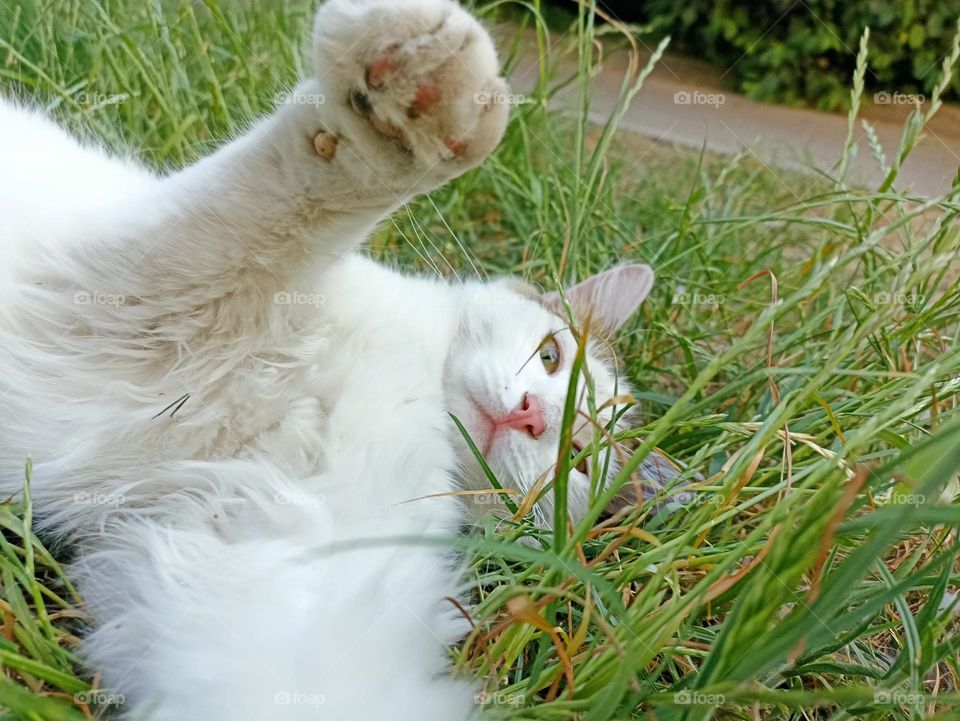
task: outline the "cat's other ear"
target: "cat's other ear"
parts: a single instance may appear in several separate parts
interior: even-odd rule
[[[641,463],[630,482],[625,484],[604,511],[603,516],[610,517],[618,514],[626,508],[640,506],[647,500],[655,501],[652,507],[654,513],[659,512],[667,503],[686,504],[695,499],[692,492],[674,487],[684,469],[655,447]],[[694,473],[693,479],[698,482],[704,479],[699,473]]]
[[[593,276],[566,290],[565,295],[577,322],[582,325],[589,319],[593,330],[603,335],[612,336],[631,318],[649,294],[654,280],[654,271],[646,264],[628,264],[618,266]],[[544,295],[541,300],[546,308],[562,317],[567,317],[559,292],[552,292]]]

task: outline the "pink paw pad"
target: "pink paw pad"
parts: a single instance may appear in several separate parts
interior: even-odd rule
[[[444,142],[447,148],[455,157],[460,158],[465,156],[469,148],[469,146],[467,142],[461,139],[446,138]]]
[[[389,57],[385,57],[371,63],[366,69],[365,78],[367,86],[372,89],[378,89],[382,87],[385,81],[386,76],[398,68],[399,64],[396,60]]]
[[[428,111],[439,102],[441,95],[438,85],[428,84],[419,87],[412,103],[408,109],[408,116],[412,118],[416,118]]]

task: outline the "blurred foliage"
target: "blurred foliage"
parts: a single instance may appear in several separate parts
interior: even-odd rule
[[[950,47],[960,15],[960,0],[685,0],[648,0],[643,7],[653,30],[674,36],[674,46],[702,57],[727,70],[738,90],[758,99],[795,104],[810,104],[825,109],[845,108],[855,64],[858,41],[865,27],[871,30],[870,69],[865,82],[874,92],[900,96],[921,95],[928,97],[940,74],[943,59]],[[960,98],[960,77],[955,73],[946,98]]]

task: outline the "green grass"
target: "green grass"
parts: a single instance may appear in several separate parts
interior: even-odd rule
[[[619,355],[635,384],[644,423],[624,435],[637,439],[636,464],[656,445],[704,476],[693,503],[651,517],[642,510],[604,528],[594,528],[604,497],[586,521],[552,536],[524,525],[486,526],[459,542],[472,561],[474,633],[452,654],[459,669],[486,681],[488,716],[513,719],[882,719],[955,718],[960,700],[960,618],[942,602],[958,589],[960,325],[958,198],[914,198],[897,191],[896,169],[922,129],[923,115],[910,120],[901,149],[883,148],[893,167],[880,189],[848,188],[840,157],[833,176],[808,177],[772,171],[750,157],[719,158],[658,146],[546,111],[558,53],[579,57],[580,76],[572,81],[586,99],[594,29],[584,12],[569,37],[546,57],[538,91],[515,115],[503,146],[483,167],[402,211],[378,232],[370,247],[386,261],[441,274],[516,274],[548,286],[633,257],[652,263],[659,283],[641,315],[620,340]],[[312,10],[311,2],[195,3],[184,0],[28,0],[0,6],[0,80],[10,91],[33,98],[72,127],[165,168],[187,164],[239,130],[297,78]],[[30,533],[28,496],[17,496],[0,509],[0,718],[82,719],[89,711],[75,700],[96,676],[75,655],[84,611],[55,560]],[[538,27],[534,2],[521,8],[530,27]],[[537,536],[542,544],[512,544],[518,535]]]

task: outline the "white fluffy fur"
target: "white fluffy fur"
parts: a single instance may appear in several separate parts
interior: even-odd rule
[[[19,492],[25,458],[33,456],[33,499],[42,531],[71,539],[80,553],[72,570],[97,622],[85,651],[108,687],[125,695],[129,714],[164,721],[278,721],[296,719],[456,721],[472,714],[473,687],[448,675],[446,648],[462,629],[446,596],[457,595],[457,569],[441,543],[457,533],[466,511],[450,490],[488,485],[448,415],[454,412],[478,437],[486,433],[475,403],[505,415],[529,392],[542,400],[547,431],[538,438],[511,431],[490,448],[489,461],[505,482],[524,492],[555,464],[560,420],[575,343],[565,321],[528,290],[508,281],[449,284],[390,271],[354,253],[368,231],[395,207],[478,164],[497,144],[506,122],[504,106],[477,104],[477,95],[502,89],[491,39],[470,16],[448,0],[331,0],[319,11],[314,38],[315,76],[300,84],[298,98],[204,161],[166,178],[83,146],[33,112],[0,101],[0,478],[3,495]],[[590,364],[600,402],[618,392],[613,367],[591,354]],[[440,102],[415,119],[405,113],[424,82],[440,88]],[[381,88],[366,88],[365,68],[386,54],[397,60]],[[536,351],[550,332],[561,346],[561,369],[549,375]],[[311,140],[320,129],[340,139],[332,160],[315,153]],[[589,481],[577,475],[571,493],[572,515],[585,510]],[[348,99],[359,88],[369,95],[373,119],[358,114]],[[550,514],[549,497],[537,511]]]

